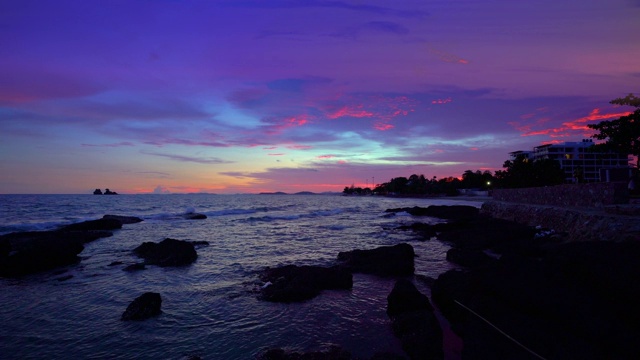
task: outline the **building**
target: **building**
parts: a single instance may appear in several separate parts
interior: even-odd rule
[[[568,183],[579,182],[593,182],[608,181],[612,180],[609,174],[625,174],[623,180],[628,180],[628,173],[630,173],[629,160],[629,155],[610,152],[597,152],[590,149],[594,144],[591,139],[585,139],[580,142],[567,142],[560,144],[547,144],[534,147],[533,151],[515,151],[510,153],[512,159],[523,157],[531,161],[542,159],[552,159],[558,161],[566,176],[564,181]]]

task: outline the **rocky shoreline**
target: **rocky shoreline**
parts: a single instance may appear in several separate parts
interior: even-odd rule
[[[440,359],[444,358],[443,333],[436,312],[445,316],[452,329],[463,341],[462,359],[568,359],[635,358],[640,352],[640,311],[634,306],[640,292],[640,286],[634,280],[639,274],[640,242],[622,238],[618,241],[592,241],[572,242],[567,234],[538,229],[511,221],[487,216],[471,206],[432,206],[427,208],[403,208],[386,210],[390,215],[403,211],[414,215],[444,218],[449,222],[434,225],[417,222],[409,226],[398,227],[397,231],[414,231],[425,241],[444,241],[452,246],[446,259],[461,266],[431,280],[431,300],[415,288],[414,249],[407,243],[368,249],[356,249],[337,253],[334,266],[324,267],[288,265],[265,269],[257,276],[259,283],[257,294],[262,301],[290,303],[310,300],[326,290],[351,291],[354,272],[395,279],[395,286],[386,299],[390,326],[406,352],[402,355],[377,353],[371,359]],[[14,277],[76,264],[84,243],[112,235],[112,231],[143,220],[126,216],[106,215],[101,219],[74,224],[52,231],[15,233],[0,236],[0,277]],[[130,264],[122,269],[129,271],[145,269],[145,265],[164,266],[188,266],[197,259],[196,247],[202,245],[174,239],[166,239],[157,243],[145,242],[131,252],[144,259],[144,263]],[[143,320],[160,314],[161,296],[156,293],[144,293],[133,301],[122,315],[122,320]],[[262,351],[260,359],[352,359],[351,354],[334,345],[327,350],[303,354],[275,348]],[[115,261],[112,266],[126,265]]]

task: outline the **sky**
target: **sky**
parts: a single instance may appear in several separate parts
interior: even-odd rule
[[[342,191],[346,185],[369,186],[401,176],[458,177],[466,170],[499,171],[511,152],[549,143],[581,141],[592,134],[586,125],[617,118],[633,109],[609,104],[612,99],[640,93],[640,0],[550,0],[528,1],[496,0],[346,0],[342,1],[236,0],[58,0],[54,1],[0,0],[0,193],[91,193],[96,187],[124,193],[251,193],[277,191]]]

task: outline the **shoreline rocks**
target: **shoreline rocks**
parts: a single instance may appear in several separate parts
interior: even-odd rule
[[[265,269],[260,276],[261,280],[267,284],[261,288],[260,297],[263,300],[273,302],[282,302],[286,303],[303,301],[311,299],[319,295],[322,290],[348,290],[352,288],[353,284],[353,278],[351,273],[337,266],[330,267],[285,265],[281,267]]]
[[[128,321],[132,320],[137,321],[144,320],[161,314],[161,306],[162,300],[159,293],[150,292],[146,292],[132,301],[121,316],[121,321]]]
[[[0,276],[9,277],[21,276],[75,264],[80,261],[79,255],[84,248],[84,244],[100,238],[112,236],[112,232],[99,230],[85,231],[54,230],[50,231],[17,232],[0,236]]]
[[[115,220],[119,221],[122,225],[127,224],[131,224],[138,223],[143,221],[143,219],[136,217],[132,216],[128,216],[112,215],[108,214],[103,216],[103,219],[114,220]]]
[[[186,241],[167,238],[159,243],[145,242],[132,251],[139,257],[145,259],[144,263],[148,265],[157,265],[162,267],[177,266],[183,266],[188,265],[196,261],[197,257],[197,253],[193,244],[187,241]]]
[[[397,208],[387,209],[385,212],[389,213],[406,212],[414,216],[427,216],[450,220],[462,220],[476,217],[479,213],[479,209],[473,206],[463,205],[432,205],[425,208],[416,206],[412,207]]]
[[[391,319],[394,333],[400,340],[403,348],[408,355],[410,359],[440,359],[444,358],[443,345],[443,334],[433,308],[426,295],[420,293],[412,282],[406,279],[400,279],[395,284],[393,289],[387,298],[387,313]]]
[[[496,359],[527,358],[528,352],[487,324],[480,316],[544,358],[578,358],[583,359],[628,358],[640,350],[640,331],[634,324],[640,323],[640,312],[634,302],[640,295],[640,285],[635,281],[640,275],[637,260],[640,256],[640,243],[636,241],[604,242],[567,242],[552,236],[536,237],[534,229],[502,220],[481,217],[465,228],[442,232],[438,237],[454,244],[447,257],[466,266],[466,270],[452,270],[440,275],[432,287],[432,299],[463,341],[462,358]],[[498,259],[484,257],[482,250],[489,248],[500,255]],[[492,354],[492,356],[481,356],[477,354]]]
[[[406,243],[402,243],[392,246],[384,246],[368,250],[362,250],[358,249],[339,253],[338,257],[339,265],[352,272],[372,274],[382,276],[408,276],[414,274],[414,261],[415,253],[412,246]]]

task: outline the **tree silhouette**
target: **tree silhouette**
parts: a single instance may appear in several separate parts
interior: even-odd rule
[[[640,168],[640,98],[630,94],[625,97],[612,100],[611,104],[631,106],[636,107],[635,111],[628,115],[622,116],[615,120],[602,121],[597,124],[588,124],[589,128],[599,131],[599,133],[593,135],[593,139],[604,140],[606,142],[598,144],[594,147],[596,151],[610,151],[623,154],[630,154],[636,156],[636,168]]]

